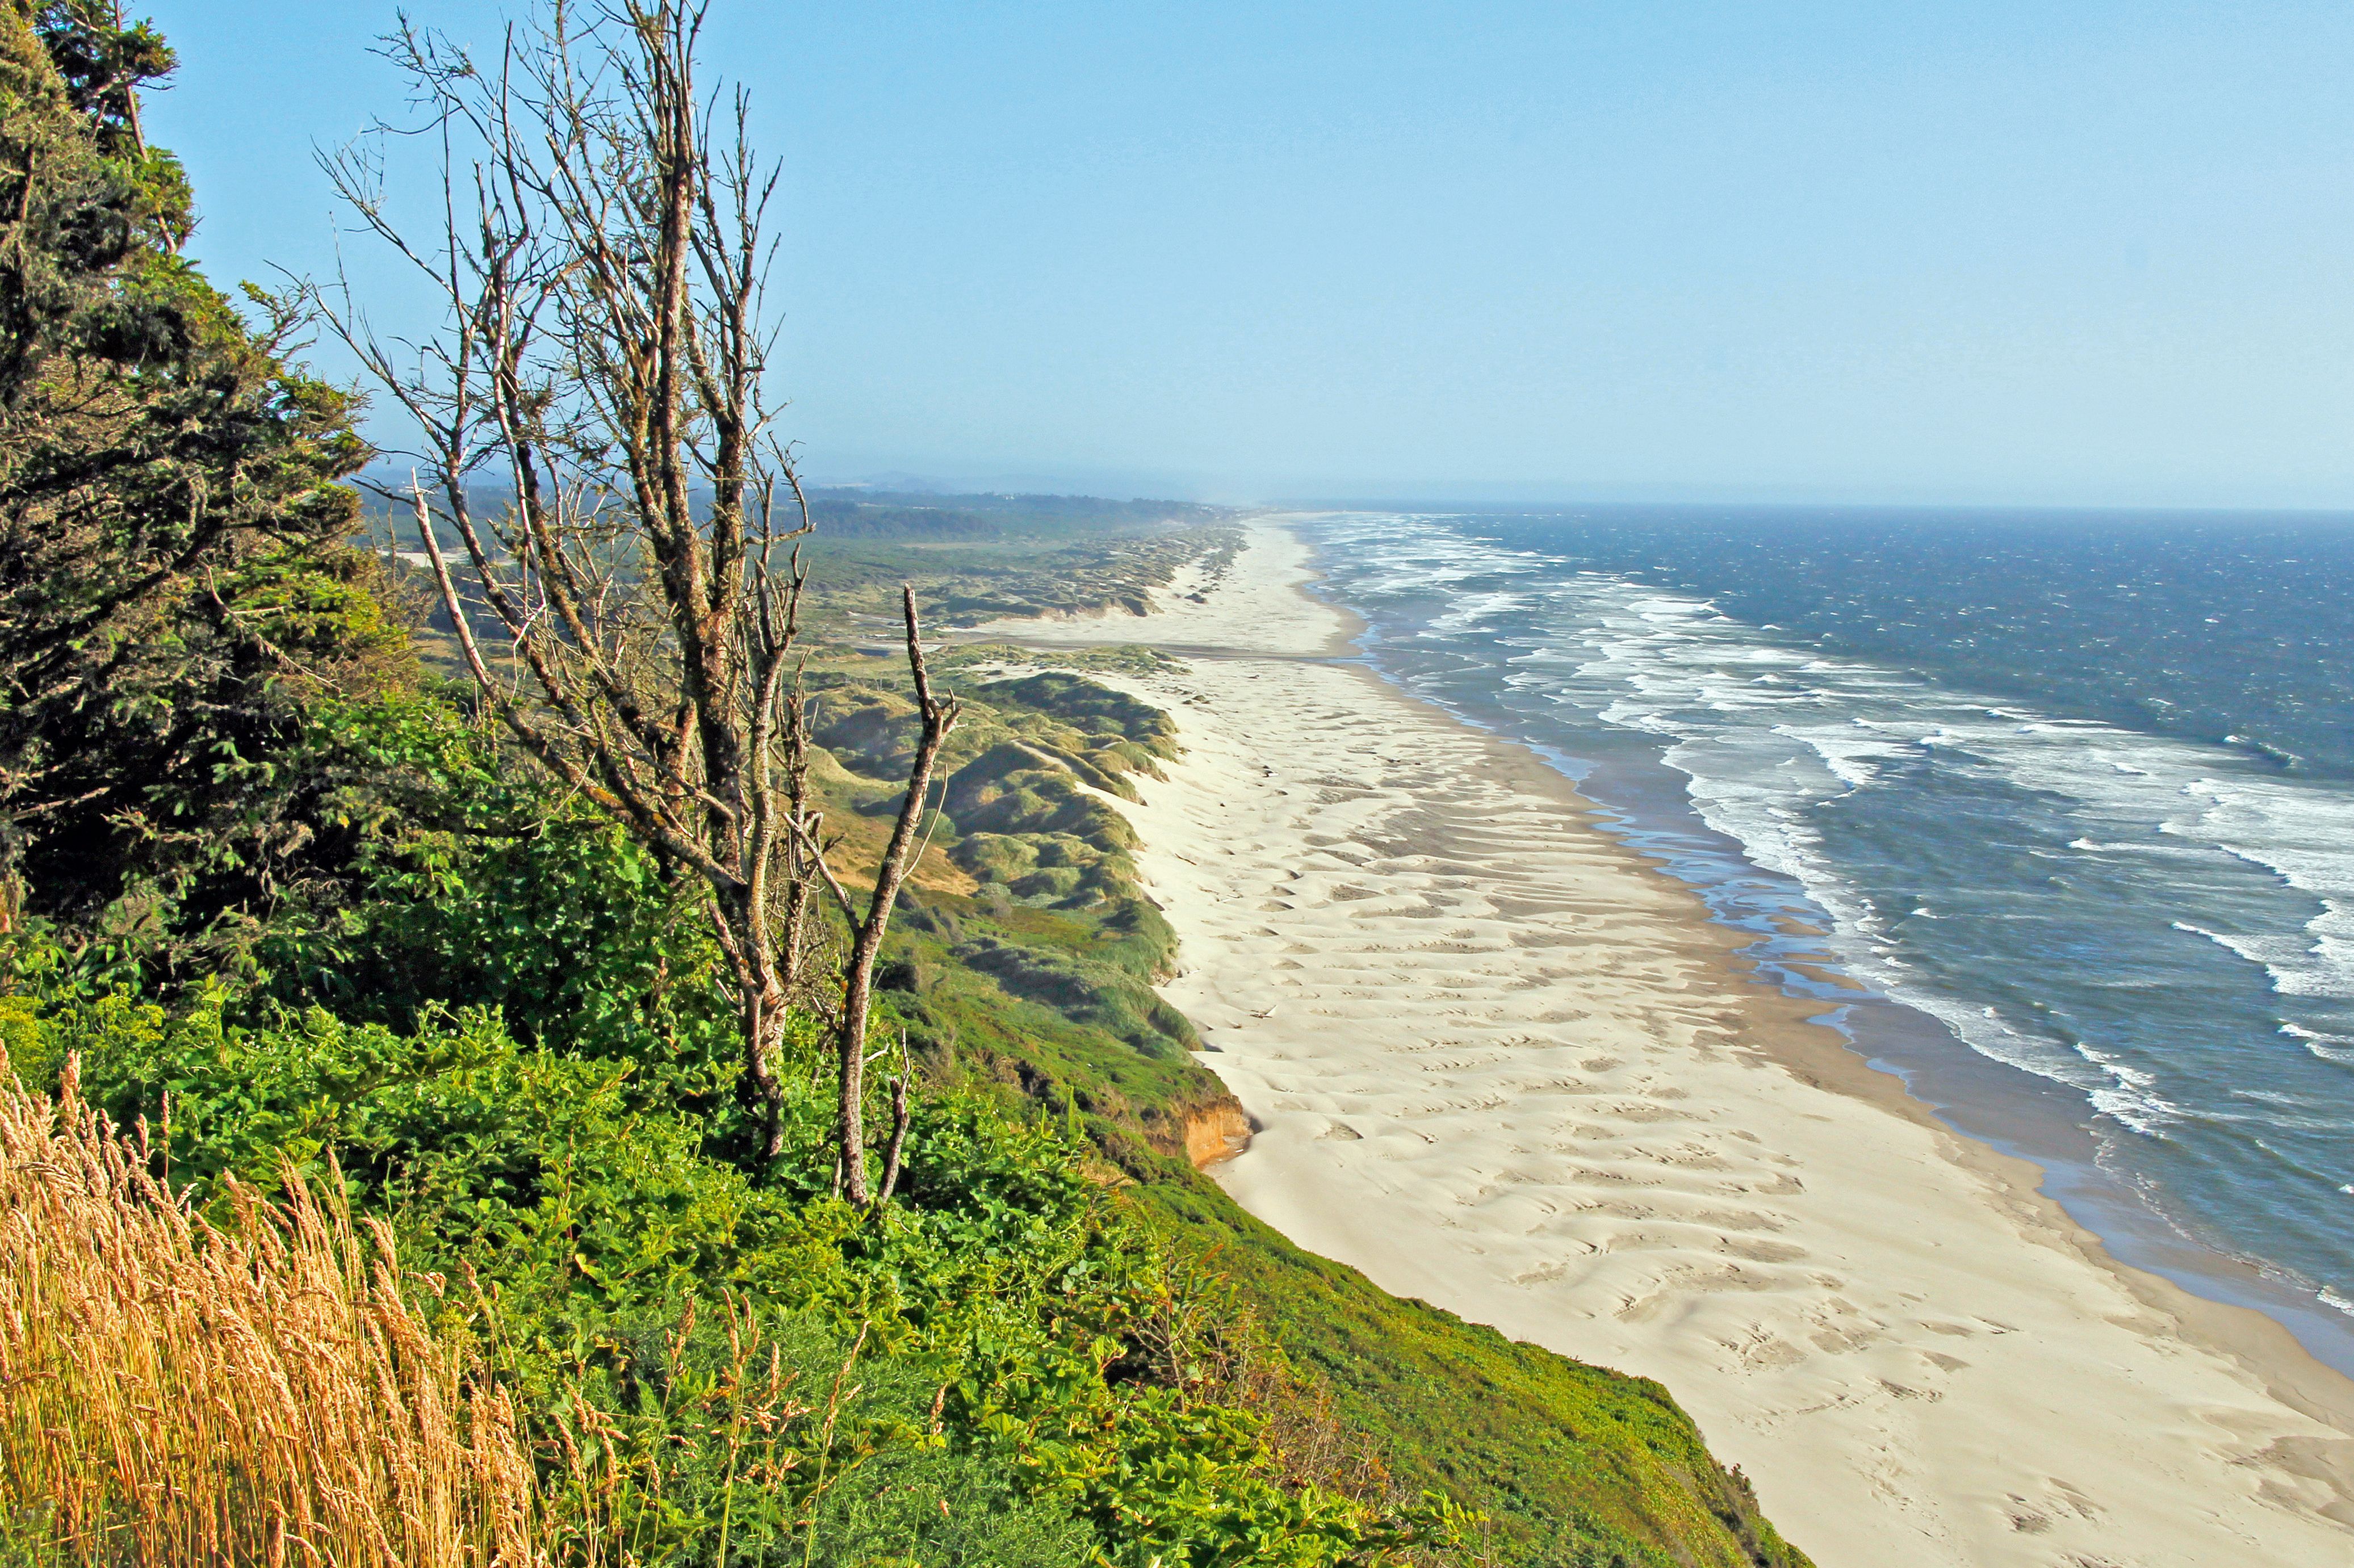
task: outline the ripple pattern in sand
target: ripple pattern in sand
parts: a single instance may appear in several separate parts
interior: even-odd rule
[[[1593,831],[1564,786],[1529,759],[1329,662],[1335,616],[1298,592],[1303,552],[1285,533],[1266,530],[1207,605],[1172,600],[1164,639],[1195,660],[1188,675],[1126,685],[1178,714],[1189,755],[1132,814],[1146,841],[1140,865],[1182,937],[1184,969],[1167,992],[1201,1027],[1216,1066],[1259,1125],[1252,1150],[1221,1170],[1230,1192],[1299,1244],[1360,1267],[1382,1284],[1580,1358],[1659,1378],[1700,1420],[1715,1451],[1755,1478],[1768,1513],[1824,1567],[2354,1563],[2354,1439],[2275,1399],[2259,1375],[2182,1330],[2161,1287],[2137,1291],[2005,1162],[1926,1121],[1837,1090],[1786,1047],[1809,1029],[1738,975],[1691,898]],[[1044,634],[1059,641],[1136,641],[1136,626],[1073,624]]]

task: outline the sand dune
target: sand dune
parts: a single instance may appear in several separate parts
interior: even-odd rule
[[[1150,641],[1190,658],[1186,675],[1119,683],[1175,713],[1188,753],[1129,814],[1144,837],[1143,873],[1182,935],[1184,971],[1166,993],[1195,1021],[1259,1131],[1220,1177],[1243,1203],[1302,1245],[1360,1268],[1381,1284],[1576,1357],[1659,1378],[1699,1420],[1719,1457],[1745,1469],[1771,1518],[1825,1568],[1905,1565],[2354,1564],[2354,1392],[2256,1314],[2212,1307],[2118,1266],[2033,1188],[2036,1172],[1945,1130],[1790,1003],[1743,977],[1695,898],[1597,832],[1565,782],[1524,754],[1409,701],[1360,669],[1321,661],[1346,635],[1344,617],[1305,595],[1306,549],[1271,524],[1204,604],[1172,594],[1155,618],[991,628],[1041,643]]]

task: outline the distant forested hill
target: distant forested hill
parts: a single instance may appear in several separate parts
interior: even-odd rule
[[[1171,500],[1118,500],[1091,496],[901,492],[854,487],[812,487],[809,493],[811,517],[821,538],[915,542],[1068,539],[1212,525],[1234,518],[1236,509]],[[386,499],[382,492],[399,493],[408,482],[407,475],[385,471],[362,477],[375,491],[367,507],[369,521],[380,539],[389,537],[399,549],[417,549],[413,515],[406,505]],[[511,492],[498,484],[472,486],[468,502],[485,515],[502,508]]]
[[[1144,499],[1119,501],[1095,497],[1023,494],[936,494],[843,487],[811,491],[811,516],[823,536],[864,539],[999,539],[1134,530],[1163,525],[1203,526],[1231,516],[1230,509],[1182,502]]]

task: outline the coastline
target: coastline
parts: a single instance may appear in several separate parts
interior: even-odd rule
[[[1746,977],[1746,934],[1709,919],[1700,898],[1594,823],[1594,809],[1532,752],[1465,726],[1337,658],[1354,634],[1341,612],[1308,594],[1305,545],[1268,522],[1205,603],[1165,593],[1152,620],[1001,623],[985,632],[1044,646],[1149,641],[1195,664],[1182,676],[1108,680],[1171,710],[1188,752],[1129,814],[1145,841],[1138,863],[1184,943],[1168,998],[1195,1021],[1258,1136],[1217,1175],[1247,1210],[1381,1284],[1575,1357],[1658,1378],[1699,1421],[1716,1454],[1752,1477],[1768,1515],[1819,1563],[2352,1563],[2354,1385],[2313,1360],[2280,1324],[2124,1266],[2039,1190],[2039,1168],[1956,1134],[1795,1000]]]

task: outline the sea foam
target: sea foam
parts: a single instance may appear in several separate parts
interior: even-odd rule
[[[1505,550],[1484,537],[1497,520],[1362,515],[1331,524],[1331,591],[1370,617],[1373,662],[1426,696],[1563,754],[1607,731],[1649,737],[1701,824],[1737,843],[1746,865],[1786,883],[1850,979],[1935,1018],[1978,1054],[2068,1086],[2120,1143],[2105,1160],[2201,1239],[2307,1281],[2354,1287],[2354,1245],[2319,1220],[2265,1213],[2312,1182],[2317,1202],[2354,1177],[2344,1118],[2289,1108],[2354,1101],[2354,787],[2287,770],[2263,752],[2037,706],[1920,670],[1828,651],[1818,639],[1745,621],[1706,585],[1712,561],[1659,551],[1645,572],[1598,569],[1564,528],[1552,551]],[[1745,874],[1702,853],[1684,869],[1695,880]]]

